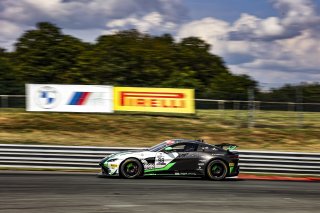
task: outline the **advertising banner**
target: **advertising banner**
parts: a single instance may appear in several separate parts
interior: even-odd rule
[[[114,109],[121,111],[133,111],[156,112],[183,113],[195,113],[194,94],[194,89],[183,89],[161,88],[154,88],[132,87],[114,87]]]
[[[43,111],[66,112],[96,112],[109,113],[113,112],[113,86],[91,85],[69,85],[47,84],[26,84],[26,111]]]

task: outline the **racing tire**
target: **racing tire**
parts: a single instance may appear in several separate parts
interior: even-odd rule
[[[136,178],[142,175],[143,171],[143,167],[142,163],[138,160],[133,158],[128,158],[130,159],[127,159],[121,164],[120,169],[120,176],[124,178],[133,179],[131,178]]]
[[[212,160],[208,165],[206,169],[206,177],[211,180],[221,180],[225,179],[226,175],[227,175],[228,169],[227,165],[221,160]]]

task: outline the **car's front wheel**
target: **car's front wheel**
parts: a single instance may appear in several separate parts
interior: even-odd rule
[[[125,178],[135,178],[141,176],[143,172],[143,167],[140,161],[136,159],[130,158],[128,159],[127,159],[121,164],[120,169],[120,175]]]
[[[227,174],[228,170],[227,165],[221,160],[212,160],[208,165],[206,171],[206,175],[209,179],[214,180],[221,180],[225,178]]]

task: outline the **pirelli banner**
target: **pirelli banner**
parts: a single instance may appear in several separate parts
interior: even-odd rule
[[[194,89],[183,89],[161,88],[154,88],[132,87],[114,87],[114,109],[120,111],[132,111],[155,112],[182,113],[195,113],[194,93]]]
[[[46,84],[26,84],[26,111],[41,111],[64,112],[90,112],[113,113],[113,86],[93,85],[68,85]]]

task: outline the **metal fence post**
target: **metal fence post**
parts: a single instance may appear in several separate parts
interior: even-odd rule
[[[289,102],[288,103],[288,111],[294,111],[295,109],[295,103]]]
[[[249,90],[248,88],[248,128],[253,128],[254,126],[254,114],[255,108],[254,95],[254,91],[251,87]]]
[[[8,108],[9,107],[8,96],[9,95],[1,95],[1,108]]]
[[[240,116],[241,118],[240,113],[240,102],[238,101],[233,101],[233,109],[235,112],[235,119],[236,117],[235,122],[235,127],[240,127],[241,125]]]
[[[297,122],[297,126],[298,128],[302,128],[303,126],[303,88],[297,88],[296,91],[296,110]]]
[[[220,114],[221,118],[222,117],[224,116],[225,102],[224,100],[219,100],[218,103],[218,107]]]

